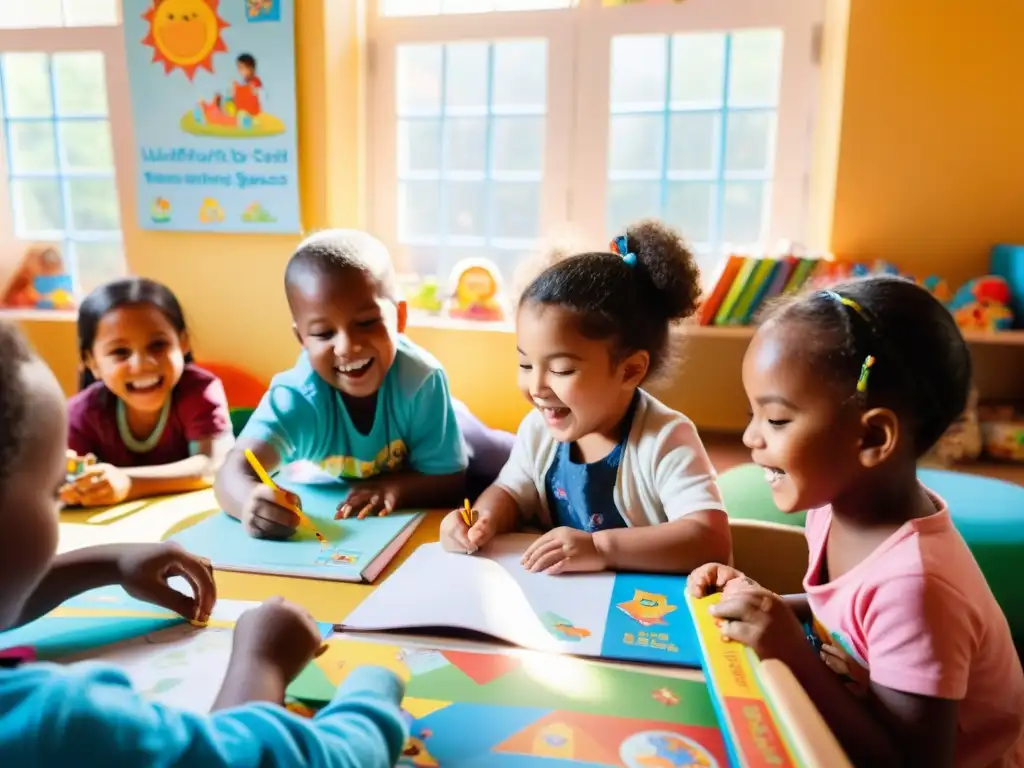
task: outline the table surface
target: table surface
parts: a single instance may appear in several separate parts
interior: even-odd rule
[[[182,529],[220,510],[213,493],[209,490],[128,502],[108,508],[62,510],[58,551],[62,552],[96,544],[162,541]],[[304,606],[319,621],[339,624],[377,586],[372,585],[224,571],[218,570],[215,574],[219,598],[259,602],[273,596],[280,596]],[[778,714],[784,721],[808,764],[843,768],[849,764],[829,730],[788,669],[774,662],[766,662],[765,684],[771,687]],[[440,523],[446,511],[430,511],[402,549],[377,580],[378,584],[398,568],[419,545],[438,541]],[[659,675],[702,681],[704,677],[700,670],[658,666],[655,670]],[[647,665],[613,664],[650,671]]]

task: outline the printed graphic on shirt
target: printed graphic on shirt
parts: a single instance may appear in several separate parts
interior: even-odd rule
[[[842,678],[848,689],[856,695],[865,695],[867,691],[869,676],[867,663],[857,654],[848,638],[836,631],[830,631],[815,617],[813,621],[813,630],[821,644],[820,657],[826,666]]]
[[[319,467],[330,476],[339,479],[345,479],[349,478],[362,479],[376,476],[385,472],[396,471],[403,466],[408,455],[408,450],[403,440],[397,439],[382,449],[372,461],[365,461],[354,457],[337,455],[328,457],[319,462]]]

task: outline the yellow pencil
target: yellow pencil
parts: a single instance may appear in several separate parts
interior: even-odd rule
[[[472,527],[475,521],[474,518],[474,513],[468,498],[464,499],[464,510],[460,510],[464,521],[468,527]]]
[[[278,490],[279,488],[256,457],[252,450],[247,448],[244,452],[248,462],[261,481],[270,488]],[[309,527],[320,542],[324,544],[327,540],[318,530],[312,522],[297,506],[292,506],[292,511],[296,513],[300,519],[300,521]]]

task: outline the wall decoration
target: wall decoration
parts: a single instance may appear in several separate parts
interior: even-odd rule
[[[293,0],[124,0],[124,25],[137,166],[137,209],[140,228],[173,231],[295,233],[301,231],[298,182]]]
[[[33,245],[26,250],[21,262],[0,295],[0,308],[11,309],[50,309],[63,310],[72,309],[77,305],[73,293],[73,283],[59,248],[54,245]]]

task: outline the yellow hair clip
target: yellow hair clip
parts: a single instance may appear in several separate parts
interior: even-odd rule
[[[863,362],[856,387],[857,391],[866,394],[870,369],[875,363],[875,359],[873,355],[868,355]]]

